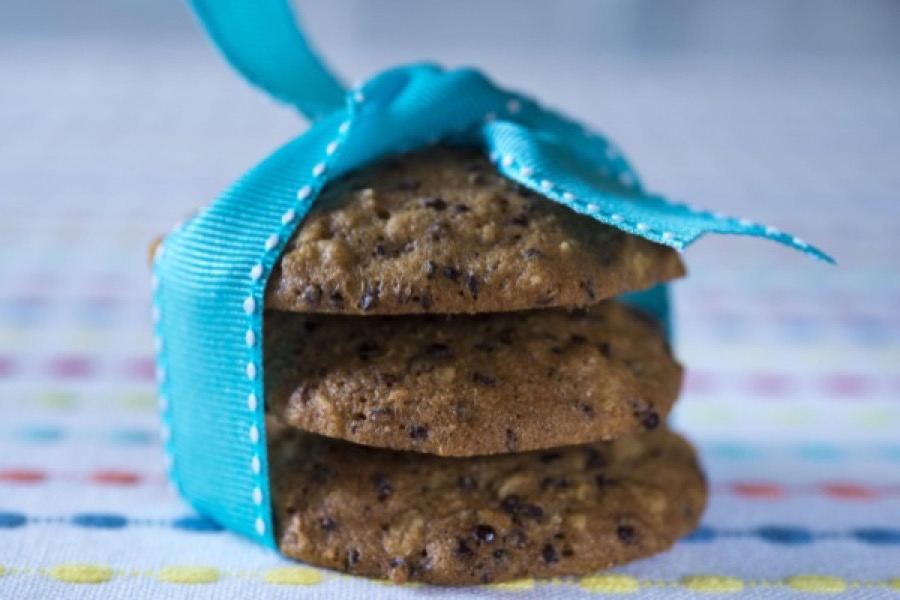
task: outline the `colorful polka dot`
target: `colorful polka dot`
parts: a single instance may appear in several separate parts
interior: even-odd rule
[[[173,527],[183,530],[197,532],[219,532],[223,530],[221,526],[211,520],[198,516],[190,516],[177,519],[172,522]]]
[[[738,592],[744,590],[744,583],[739,579],[733,577],[706,575],[695,575],[682,578],[681,583],[683,586],[694,591],[712,593],[723,593]]]
[[[220,576],[219,570],[215,568],[206,566],[171,566],[162,569],[158,574],[158,578],[163,581],[170,583],[189,584],[202,584],[213,583],[219,580]]]
[[[485,586],[490,588],[505,591],[525,591],[533,589],[535,586],[535,579],[520,579],[512,581],[498,583]]]
[[[757,529],[755,533],[764,540],[774,543],[790,545],[807,544],[813,542],[813,534],[806,529],[794,527],[772,526],[765,526]]]
[[[861,528],[852,532],[856,538],[867,543],[879,545],[889,545],[900,544],[900,530],[896,529],[882,528]]]
[[[784,496],[784,490],[777,485],[761,483],[736,483],[731,486],[732,491],[736,494],[745,497],[763,499],[774,499]]]
[[[34,483],[40,482],[46,480],[46,473],[37,470],[21,469],[12,469],[10,470],[0,470],[0,482]]]
[[[27,522],[27,518],[24,514],[11,512],[0,512],[0,529],[11,529],[24,526]]]
[[[835,498],[847,500],[869,500],[873,498],[878,494],[872,489],[861,485],[845,483],[832,483],[823,485],[821,489],[824,494]]]
[[[801,591],[816,593],[839,593],[847,590],[847,583],[842,579],[837,577],[820,575],[800,575],[791,577],[784,580],[785,585],[794,589]]]
[[[74,525],[87,528],[110,529],[120,529],[124,527],[128,524],[128,520],[124,516],[112,514],[92,513],[74,515],[71,520]]]
[[[599,574],[580,578],[580,586],[585,589],[593,592],[602,593],[628,593],[637,592],[640,588],[640,582],[635,578],[627,575],[619,574]]]
[[[107,582],[113,578],[113,570],[108,567],[94,564],[84,563],[60,564],[50,569],[49,573],[50,577],[67,583],[86,584],[95,584]]]
[[[691,533],[683,538],[681,539],[686,542],[709,542],[715,540],[718,536],[715,530],[709,527],[704,526],[700,526]]]
[[[17,437],[22,440],[33,443],[49,443],[56,442],[63,438],[63,431],[57,428],[44,426],[33,426],[20,429],[17,432]]]
[[[141,476],[134,473],[121,471],[99,471],[90,475],[90,480],[96,483],[116,485],[133,485],[141,482]]]
[[[263,578],[266,583],[278,585],[313,585],[321,583],[324,579],[323,575],[317,570],[311,568],[299,567],[282,567],[270,569],[266,572]]]

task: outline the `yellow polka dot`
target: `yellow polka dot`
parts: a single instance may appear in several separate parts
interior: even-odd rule
[[[220,574],[217,568],[202,566],[191,566],[174,566],[163,568],[158,574],[158,579],[171,583],[194,584],[211,583],[218,581]]]
[[[816,575],[800,575],[790,577],[784,580],[786,585],[794,589],[810,592],[823,593],[838,593],[847,590],[847,585],[845,581],[837,577]]]
[[[897,578],[892,578],[890,579],[886,582],[888,586],[894,589],[900,590],[900,577],[895,577]]]
[[[158,401],[156,397],[150,394],[136,393],[123,395],[122,402],[125,407],[129,409],[138,411],[155,410],[158,404]]]
[[[522,579],[513,581],[497,583],[486,586],[492,589],[507,591],[521,591],[533,589],[535,586],[535,581],[532,579]]]
[[[50,570],[49,574],[52,578],[69,583],[76,583],[93,584],[106,582],[112,579],[113,575],[113,570],[108,567],[100,565],[83,563],[59,564]]]
[[[696,575],[683,577],[681,581],[683,586],[694,591],[715,593],[738,592],[743,590],[744,586],[743,582],[739,579],[733,577],[705,575]]]
[[[640,587],[638,580],[630,576],[618,574],[602,574],[582,577],[580,581],[581,587],[593,592],[608,593],[629,593],[638,591]]]
[[[0,565],[0,577],[4,576],[6,572],[6,568],[2,565]]]
[[[323,577],[321,573],[314,569],[302,567],[283,567],[271,569],[265,573],[264,579],[268,584],[285,585],[314,585],[323,582]]]

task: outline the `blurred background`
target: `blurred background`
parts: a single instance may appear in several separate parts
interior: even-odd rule
[[[527,92],[609,135],[635,163],[648,189],[782,228],[824,248],[840,263],[832,268],[767,242],[738,238],[703,239],[685,253],[691,276],[674,286],[678,351],[690,373],[675,421],[699,442],[716,492],[706,523],[739,531],[761,524],[787,521],[816,536],[826,522],[837,532],[818,554],[778,554],[766,572],[693,545],[682,564],[762,579],[831,557],[831,572],[849,577],[887,577],[874,548],[845,533],[854,525],[896,526],[900,455],[900,58],[900,2],[889,0],[377,0],[304,0],[296,2],[309,32],[326,60],[351,82],[397,63],[429,59],[451,66],[478,65],[504,86]],[[0,1],[0,517],[44,508],[48,516],[137,506],[144,517],[186,511],[162,487],[102,495],[76,485],[103,469],[159,484],[163,471],[156,427],[146,245],[152,237],[215,196],[241,173],[306,127],[300,116],[251,88],[218,56],[181,0]],[[88,537],[48,529],[30,542],[42,559],[0,541],[0,564],[51,562]],[[55,488],[56,504],[48,504],[49,487],[24,487],[10,473],[51,476],[61,464],[74,476]],[[187,543],[177,536],[157,546],[172,560],[205,560],[203,541]],[[265,565],[271,556],[241,545],[225,563]],[[869,505],[834,504],[829,489],[879,501]],[[657,577],[671,577],[681,566],[655,562]],[[754,495],[784,499],[776,508],[748,502]],[[880,546],[898,554],[900,531]],[[836,480],[852,482],[851,488],[826,487]],[[92,561],[112,561],[102,548]]]

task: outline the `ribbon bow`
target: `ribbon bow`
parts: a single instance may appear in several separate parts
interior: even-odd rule
[[[699,210],[644,191],[632,166],[607,139],[519,94],[500,89],[475,69],[445,71],[433,65],[412,65],[387,70],[347,93],[314,54],[296,25],[288,0],[192,0],[197,15],[225,56],[248,80],[314,119],[310,128],[249,171],[216,201],[167,236],[154,261],[154,313],[163,436],[173,482],[200,512],[273,548],[263,409],[262,309],[267,278],[283,247],[328,181],[388,154],[412,150],[439,141],[480,146],[505,176],[571,209],[635,235],[682,250],[705,233],[737,233],[769,238],[831,263],[827,255],[802,240],[761,224]]]

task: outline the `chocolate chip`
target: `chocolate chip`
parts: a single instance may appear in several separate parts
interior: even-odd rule
[[[458,544],[456,550],[456,554],[463,557],[467,557],[472,555],[473,553],[472,549],[468,545],[465,539],[459,539]]]
[[[507,451],[512,452],[516,451],[518,446],[518,437],[514,431],[510,429],[506,429],[505,436],[506,434],[505,446]]]
[[[601,354],[606,358],[611,358],[611,349],[609,344],[605,342],[602,342],[596,345]]]
[[[316,483],[322,484],[327,482],[331,475],[330,469],[324,465],[317,463],[312,466],[311,480]]]
[[[540,460],[543,462],[550,462],[558,460],[562,458],[562,454],[558,452],[546,452],[540,455]]]
[[[512,329],[505,329],[497,334],[496,337],[498,341],[505,345],[512,345],[514,338],[514,333]]]
[[[396,183],[396,187],[398,190],[405,191],[417,190],[420,186],[420,182],[406,179],[402,179]]]
[[[320,524],[323,529],[328,532],[332,531],[336,528],[336,524],[333,519],[329,517],[325,517],[320,520]]]
[[[360,556],[360,552],[356,549],[352,549],[347,553],[346,563],[348,567],[352,566],[358,563]]]
[[[373,477],[373,481],[378,501],[383,501],[391,495],[393,490],[391,483],[386,477],[380,475],[376,475]]]
[[[434,273],[436,272],[437,266],[435,262],[428,260],[425,264],[424,269],[427,277],[429,278],[433,277]]]
[[[544,256],[542,252],[536,248],[527,248],[523,253],[523,257],[526,259],[533,259],[540,258]]]
[[[477,490],[478,486],[478,482],[473,478],[469,476],[461,476],[457,481],[457,487],[462,491],[472,491]]]
[[[588,404],[582,404],[580,408],[584,417],[588,419],[593,419],[595,414],[594,407]]]
[[[459,213],[465,213],[470,212],[470,208],[466,205],[462,204],[458,204],[454,206],[455,211]]]
[[[453,281],[458,281],[460,275],[459,270],[451,266],[445,266],[442,272],[445,277]]]
[[[501,509],[515,517],[522,517],[540,520],[544,515],[544,511],[538,505],[527,503],[523,503],[518,496],[512,495],[503,499],[500,504]]]
[[[604,488],[612,484],[613,480],[608,477],[605,474],[601,473],[595,476],[595,482],[598,488]]]
[[[509,222],[511,224],[523,227],[527,227],[530,221],[526,214],[522,213],[512,218]]]
[[[438,343],[434,343],[427,348],[425,352],[430,356],[436,358],[445,358],[450,356],[450,351],[447,345]]]
[[[322,293],[320,286],[316,285],[307,285],[301,295],[302,299],[307,303],[314,306],[320,304]]]
[[[571,487],[571,483],[567,479],[554,477],[545,477],[540,484],[540,489],[543,491],[550,489],[562,490]]]
[[[635,531],[633,527],[625,525],[621,525],[617,527],[616,532],[619,539],[626,545],[630,545],[634,542],[635,536]]]
[[[366,311],[370,310],[378,305],[379,301],[379,290],[376,288],[367,287],[362,297],[360,298],[358,306],[361,310]]]
[[[343,307],[344,301],[343,295],[339,292],[335,291],[330,294],[329,298],[332,304],[337,307]]]
[[[493,527],[485,524],[478,524],[475,528],[473,534],[476,539],[481,542],[492,542],[496,536],[496,532]]]
[[[439,198],[427,198],[423,200],[423,205],[428,208],[438,211],[444,211],[447,207],[447,203],[443,199]]]
[[[375,251],[375,256],[380,257],[385,257],[386,255],[386,250],[383,244],[376,244]]]
[[[366,341],[359,345],[356,350],[358,357],[362,360],[366,361],[376,356],[381,353],[380,347],[375,343]]]
[[[580,282],[580,287],[583,289],[589,300],[595,300],[596,296],[595,291],[591,282]]]
[[[409,435],[411,439],[416,440],[422,440],[427,439],[428,435],[428,429],[421,425],[414,425],[409,427]]]
[[[475,275],[470,273],[466,279],[466,284],[474,299],[478,298],[479,285],[478,281]]]
[[[559,558],[556,550],[553,545],[547,543],[542,550],[541,555],[543,560],[548,564],[553,564],[558,562]]]
[[[427,293],[423,293],[420,302],[420,304],[425,311],[430,310],[433,305],[433,300],[431,295]]]
[[[650,430],[655,429],[659,425],[660,421],[659,415],[655,411],[649,410],[640,416],[641,422],[645,429]]]
[[[492,386],[496,384],[496,379],[486,374],[479,372],[475,372],[472,376],[472,380],[476,383],[482,385],[488,386]]]

